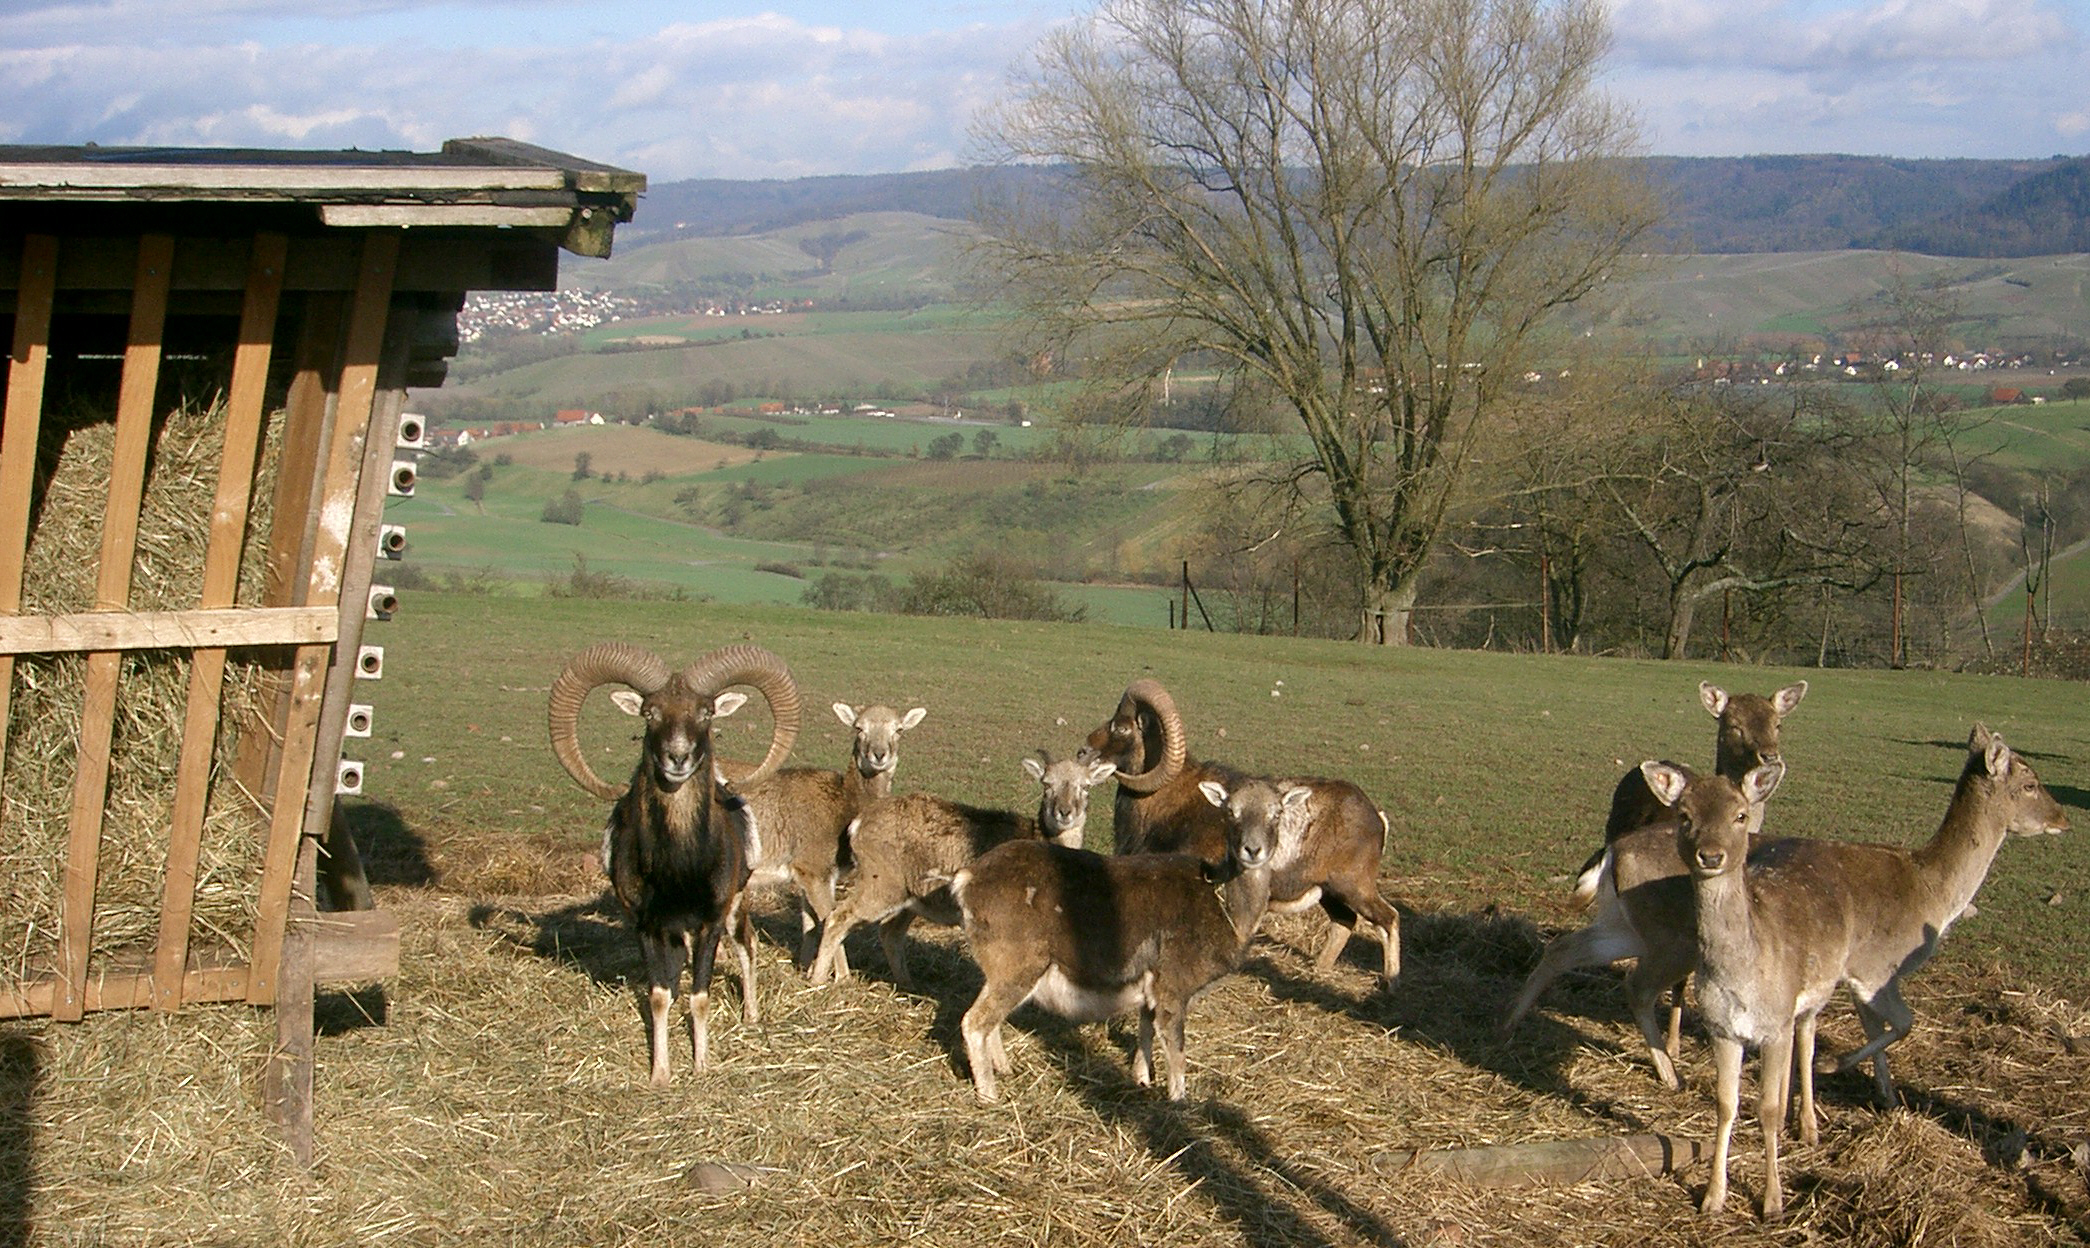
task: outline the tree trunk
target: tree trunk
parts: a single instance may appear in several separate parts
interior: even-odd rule
[[[1410,643],[1410,628],[1417,590],[1414,580],[1410,579],[1393,586],[1374,586],[1367,590],[1358,639],[1368,645],[1404,646]]]
[[[1662,659],[1684,659],[1695,612],[1696,600],[1683,592],[1682,587],[1678,585],[1670,595],[1670,619],[1664,643]]]

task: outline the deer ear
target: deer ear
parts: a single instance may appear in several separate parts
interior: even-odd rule
[[[1982,751],[1987,774],[1992,777],[2000,777],[2006,774],[2010,767],[2011,755],[2009,748],[2000,735],[1992,732],[1984,725],[1977,723],[1974,738],[1970,739],[1970,745]]]
[[[1725,690],[1708,682],[1701,682],[1699,689],[1700,700],[1708,712],[1716,718],[1723,713],[1730,697]]]
[[[899,729],[908,730],[920,724],[926,716],[926,708],[916,707],[908,711],[899,722]]]
[[[716,696],[713,703],[713,714],[716,719],[730,716],[749,701],[749,694],[736,691],[727,691]]]
[[[1666,807],[1674,806],[1680,798],[1688,782],[1686,775],[1678,768],[1673,765],[1649,759],[1641,764],[1641,772],[1651,791],[1660,803]]]
[[[1808,682],[1803,679],[1777,691],[1772,698],[1773,707],[1781,717],[1789,714],[1801,702],[1808,690]]]
[[[1117,770],[1116,763],[1105,760],[1095,760],[1089,762],[1089,776],[1091,785],[1101,784],[1115,774]]]
[[[612,690],[609,696],[614,705],[626,714],[635,716],[640,715],[643,699],[637,692],[630,690]]]
[[[1045,774],[1045,766],[1036,757],[1026,757],[1022,758],[1021,763],[1024,769],[1033,779],[1042,781]]]
[[[1283,793],[1282,804],[1289,809],[1303,809],[1308,803],[1312,796],[1312,789],[1305,786],[1296,786]]]
[[[1219,782],[1207,780],[1200,782],[1198,786],[1200,791],[1213,806],[1224,809],[1227,801],[1227,794],[1223,786]]]
[[[1784,778],[1786,767],[1782,760],[1764,764],[1750,771],[1743,779],[1742,788],[1745,800],[1752,805],[1760,805],[1770,798]]]
[[[846,703],[837,701],[832,704],[832,710],[840,721],[844,724],[853,727],[856,717],[856,712]]]

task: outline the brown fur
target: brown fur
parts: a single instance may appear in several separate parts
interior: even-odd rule
[[[1776,1156],[1795,1054],[1799,1060],[1801,1136],[1809,1144],[1818,1137],[1811,1089],[1817,1013],[1840,985],[1850,992],[1871,1042],[1836,1061],[1841,1070],[1872,1057],[1877,1092],[1892,1099],[1884,1049],[1905,1035],[1914,1017],[1900,994],[1900,979],[1927,961],[1944,932],[1974,898],[2005,835],[2066,831],[2069,821],[2028,764],[1979,724],[1969,738],[1969,756],[1944,820],[1930,842],[1918,848],[1795,840],[1777,841],[1747,853],[1747,820],[1729,781],[1690,781],[1671,769],[1650,769],[1650,785],[1680,812],[1679,847],[1691,871],[1701,965],[1699,997],[1715,1049],[1717,1122],[1711,1183],[1702,1204],[1708,1214],[1724,1208],[1726,1172],[1745,1046],[1762,1050],[1758,1111],[1768,1161],[1763,1216],[1776,1219],[1784,1208]]]
[[[1179,1100],[1185,1091],[1184,1024],[1189,1007],[1204,990],[1237,966],[1271,893],[1269,863],[1282,839],[1281,824],[1301,822],[1310,791],[1298,786],[1282,790],[1267,781],[1247,781],[1229,792],[1211,781],[1200,795],[1228,818],[1230,846],[1222,895],[1215,895],[1206,866],[1187,854],[1100,855],[1032,841],[1002,845],[960,872],[953,884],[970,949],[986,980],[960,1026],[977,1095],[983,1102],[998,1099],[996,1076],[1009,1070],[999,1028],[1008,1014],[1028,1000],[1078,1021],[1096,1021],[1137,1007],[1141,1027],[1132,1070],[1142,1087],[1153,1081],[1153,1036],[1159,1031],[1168,1065],[1168,1096]]]
[[[1316,965],[1333,969],[1352,934],[1366,921],[1379,930],[1382,951],[1381,978],[1390,985],[1399,975],[1399,915],[1378,891],[1378,876],[1390,824],[1359,786],[1344,780],[1315,777],[1285,777],[1273,781],[1283,788],[1301,784],[1313,790],[1312,814],[1298,846],[1273,868],[1271,909],[1290,914],[1319,904],[1330,921]],[[1088,736],[1087,755],[1114,763],[1121,777],[1114,805],[1114,842],[1118,853],[1183,852],[1216,867],[1227,859],[1229,830],[1224,818],[1199,791],[1207,781],[1231,790],[1244,782],[1243,774],[1225,765],[1189,758],[1157,788],[1144,794],[1126,786],[1123,775],[1144,773],[1163,761],[1162,726],[1151,706],[1127,695],[1111,717]]]
[[[1042,763],[1026,758],[1025,766],[1041,786],[1040,805],[1032,815],[971,806],[928,794],[904,794],[873,803],[849,830],[849,841],[857,872],[847,895],[829,915],[810,974],[814,984],[848,978],[849,970],[840,953],[845,936],[860,923],[877,923],[894,981],[904,989],[914,987],[905,959],[904,934],[918,917],[947,926],[960,921],[948,887],[951,877],[984,852],[1007,841],[1050,838],[1078,848],[1085,825],[1089,788],[1112,774],[1108,764],[1068,761]]]

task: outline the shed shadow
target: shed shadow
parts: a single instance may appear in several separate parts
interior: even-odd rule
[[[31,1036],[0,1033],[0,1248],[21,1248],[35,1240],[32,1199],[36,1175],[36,1144],[34,1114],[44,1067],[41,1045]]]

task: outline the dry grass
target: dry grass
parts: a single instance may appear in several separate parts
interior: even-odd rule
[[[647,1088],[636,951],[613,907],[594,894],[488,896],[452,880],[381,890],[407,930],[399,977],[385,988],[322,1001],[316,1172],[300,1174],[267,1138],[251,1090],[272,1034],[268,1015],[237,1008],[96,1016],[80,1026],[17,1025],[0,1046],[0,1240],[30,1244],[864,1243],[1457,1244],[1701,1243],[2000,1244],[2080,1242],[2089,1201],[2069,1149],[2086,1138],[2084,1015],[2071,1004],[1978,976],[1917,982],[1924,1025],[1896,1054],[1912,1108],[1882,1116],[1864,1103],[1865,1080],[1826,1080],[1823,1144],[1788,1151],[1789,1219],[1767,1228],[1748,1212],[1762,1180],[1754,1131],[1738,1135],[1735,1212],[1707,1222],[1693,1212],[1704,1172],[1633,1182],[1483,1191],[1374,1169],[1380,1152],[1659,1130],[1692,1138],[1710,1131],[1710,1073],[1696,1037],[1687,1040],[1682,1094],[1654,1083],[1610,976],[1569,976],[1510,1044],[1491,1030],[1541,940],[1528,921],[1480,912],[1409,913],[1406,974],[1392,993],[1379,993],[1360,950],[1329,976],[1310,969],[1317,919],[1275,921],[1244,968],[1201,1001],[1189,1022],[1190,1098],[1174,1105],[1129,1081],[1130,1023],[1080,1027],[1024,1010],[1012,1022],[1003,1104],[975,1105],[957,1057],[956,1022],[979,982],[953,931],[920,929],[913,959],[924,995],[895,993],[870,940],[854,959],[869,976],[833,989],[809,989],[785,958],[786,910],[766,910],[758,983],[764,1022],[741,1024],[735,977],[724,975],[714,998],[714,1070],[695,1077],[678,1051],[672,1089]],[[526,875],[513,853],[455,853],[426,866],[494,879]],[[706,1161],[763,1167],[749,1189],[714,1195],[696,1182]],[[581,868],[570,851],[553,851],[545,873]],[[1853,1039],[1855,1025],[1839,1016],[1830,1042]]]
[[[6,934],[0,962],[13,978],[28,978],[51,965],[55,953],[84,696],[85,662],[78,656],[34,657],[18,661],[9,713],[0,826],[0,912]],[[139,651],[124,657],[117,698],[92,953],[98,965],[134,955],[156,937],[168,840],[169,813],[191,673],[187,654]],[[226,419],[223,406],[190,405],[175,412],[157,432],[141,511],[129,603],[135,610],[178,610],[197,606]],[[56,416],[49,432],[64,445],[46,482],[25,560],[23,613],[45,615],[93,609],[114,441],[113,425]],[[251,934],[261,851],[253,807],[230,783],[214,782],[205,824],[195,913],[202,936],[238,953]],[[214,760],[221,774],[236,749],[236,727],[257,697],[264,674],[258,663],[236,659],[227,667],[221,704],[225,721]],[[262,568],[261,542],[251,539],[242,568],[243,601],[257,595]],[[249,534],[266,534],[270,501],[264,488],[250,513]],[[269,440],[260,481],[272,481],[276,439]]]

